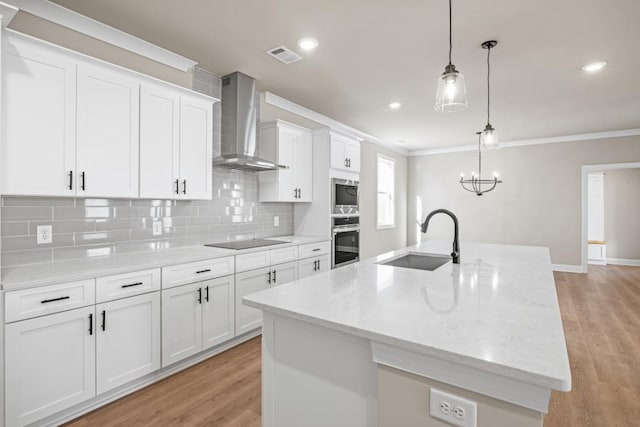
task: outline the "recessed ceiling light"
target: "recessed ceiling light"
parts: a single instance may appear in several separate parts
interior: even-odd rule
[[[400,108],[402,104],[399,102],[392,102],[389,104],[389,108],[396,110]]]
[[[599,71],[604,68],[607,64],[607,62],[601,61],[599,62],[595,62],[584,65],[582,68],[585,72],[592,73]]]
[[[301,49],[306,50],[312,50],[316,48],[319,44],[319,42],[314,38],[308,37],[304,37],[306,38],[302,38],[298,41],[298,45]]]

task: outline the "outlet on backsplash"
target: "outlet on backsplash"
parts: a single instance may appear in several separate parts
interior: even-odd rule
[[[52,225],[42,225],[36,227],[37,239],[37,244],[39,245],[44,244],[48,244],[52,243]]]
[[[279,216],[274,216],[273,219],[273,226],[275,227],[279,227]]]

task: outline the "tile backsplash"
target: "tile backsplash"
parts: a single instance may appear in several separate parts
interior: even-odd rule
[[[121,253],[159,249],[245,238],[264,237],[293,234],[293,203],[259,203],[258,174],[249,172],[213,169],[213,201],[117,199],[54,198],[44,197],[2,197],[0,209],[1,227],[0,232],[3,267],[35,263],[77,259]],[[194,73],[194,89],[215,96],[220,97],[220,78],[197,67]],[[53,243],[36,245],[36,229],[37,225],[53,225]],[[214,107],[214,146],[219,145],[220,107],[218,103]],[[153,222],[162,223],[162,235],[153,236]],[[273,218],[279,216],[279,227],[273,227]]]

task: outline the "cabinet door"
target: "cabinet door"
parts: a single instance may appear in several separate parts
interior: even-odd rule
[[[284,202],[288,201],[292,202],[297,200],[295,173],[295,164],[296,160],[295,155],[295,145],[297,141],[297,132],[283,125],[278,125],[278,163],[288,167],[288,169],[282,169],[277,172],[278,176],[279,200]]]
[[[26,425],[95,396],[95,328],[94,307],[92,306],[5,325],[5,390],[9,391],[5,396],[6,422],[8,426]]]
[[[178,198],[179,162],[179,128],[180,96],[171,90],[153,86],[143,85],[141,89],[140,106],[140,198]]]
[[[41,196],[71,196],[75,194],[75,185],[72,181],[72,172],[75,168],[76,88],[76,68],[74,63],[61,56],[54,55],[33,47],[23,47],[16,40],[15,51],[4,54],[2,60],[2,143],[0,172],[2,185],[2,194],[36,195]]]
[[[292,262],[275,265],[271,267],[272,271],[272,281],[271,286],[277,286],[285,284],[294,281],[298,279],[298,261],[292,261]]]
[[[236,282],[235,311],[236,318],[235,327],[235,335],[238,336],[257,328],[262,325],[262,311],[254,308],[243,305],[242,298],[247,295],[266,289],[268,285],[268,279],[272,269],[269,267],[268,267],[237,274],[235,278]]]
[[[203,349],[209,348],[226,341],[234,337],[234,300],[235,280],[233,275],[202,282],[203,294],[202,312],[203,334]]]
[[[212,112],[212,104],[208,101],[182,96],[180,110],[180,189],[180,197],[188,199],[212,199],[212,151],[213,147],[212,126],[213,121]]]
[[[96,67],[80,65],[78,69],[77,90],[77,171],[78,195],[85,197],[138,197],[139,147],[139,82],[125,75]]]
[[[202,350],[202,306],[200,302],[201,288],[201,282],[181,286],[162,291],[162,366],[164,367],[197,353]]]
[[[309,258],[298,261],[298,278],[301,279],[323,272],[328,271],[330,266],[330,261],[328,255],[325,255],[316,257],[312,258]]]
[[[360,143],[356,141],[345,141],[345,156],[347,160],[348,164],[347,170],[354,172],[360,172]]]
[[[295,176],[296,186],[299,190],[299,198],[295,201],[302,202],[312,202],[312,177],[313,163],[312,140],[311,133],[302,131],[298,136],[295,147]]]
[[[96,305],[97,322],[96,343],[97,354],[96,361],[97,393],[99,394],[143,376],[160,368],[160,292],[154,292],[122,299]]]
[[[332,168],[348,170],[346,165],[345,146],[342,140],[338,139],[333,135],[331,135],[331,166]]]

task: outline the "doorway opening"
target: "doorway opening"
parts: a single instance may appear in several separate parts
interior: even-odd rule
[[[605,203],[610,203],[606,195],[605,176],[609,171],[611,176],[617,175],[615,171],[622,171],[628,169],[637,169],[640,175],[640,162],[633,162],[629,163],[618,163],[595,165],[582,165],[582,238],[581,242],[582,254],[582,272],[587,274],[590,255],[593,261],[599,257],[600,263],[614,262],[629,265],[635,265],[636,260],[622,258],[611,253],[612,248],[607,243],[605,221],[615,221],[615,217],[607,219]],[[592,198],[600,199],[589,205],[589,199],[590,193]],[[635,241],[640,241],[639,236],[635,236]],[[638,194],[638,186],[633,194]],[[590,214],[597,218],[590,218]],[[597,188],[602,185],[601,191]],[[637,216],[638,212],[631,213]],[[590,184],[592,187],[590,192]]]

